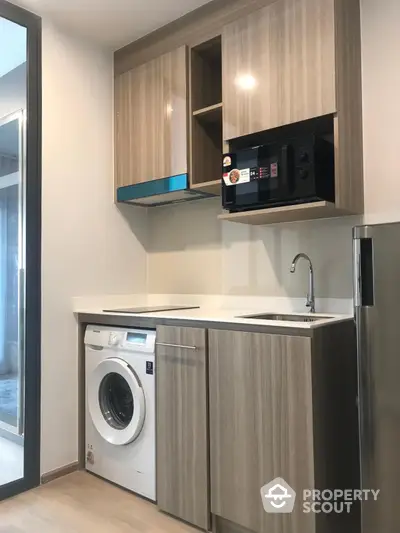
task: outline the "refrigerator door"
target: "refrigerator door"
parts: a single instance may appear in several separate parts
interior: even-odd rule
[[[400,223],[354,228],[354,297],[357,328],[359,384],[361,475],[361,489],[379,489],[380,493],[376,502],[370,494],[368,501],[362,502],[362,533],[398,533],[400,529],[399,495],[400,475]]]

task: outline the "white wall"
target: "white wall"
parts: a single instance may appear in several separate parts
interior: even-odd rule
[[[400,120],[400,0],[362,0],[362,35],[364,130],[365,208],[368,213],[400,212],[400,136],[399,132]]]
[[[46,472],[77,460],[77,326],[72,311],[72,296],[146,292],[146,255],[143,244],[146,240],[146,211],[127,207],[127,218],[113,205],[112,126],[113,87],[112,56],[61,32],[44,19],[43,32],[43,154],[42,289],[42,424],[41,471]]]
[[[219,221],[216,216],[221,212],[220,198],[161,208],[149,211],[150,241],[148,265],[148,281],[149,293],[211,294],[289,297],[301,297],[306,295],[308,267],[304,261],[300,264],[295,274],[290,274],[289,270],[294,255],[301,251],[306,252],[312,259],[315,271],[316,295],[320,298],[352,298],[352,227],[360,220],[356,217],[266,226],[261,227]]]

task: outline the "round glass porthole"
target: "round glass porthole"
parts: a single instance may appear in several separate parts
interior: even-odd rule
[[[118,373],[113,372],[108,374],[103,378],[99,388],[99,402],[102,413],[108,424],[115,429],[122,430],[126,428],[132,420],[134,409],[134,401],[132,392],[127,381]]]

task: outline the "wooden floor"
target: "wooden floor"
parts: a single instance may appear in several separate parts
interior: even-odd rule
[[[197,530],[158,511],[157,506],[84,472],[76,472],[11,499],[0,502],[0,533],[199,533]]]

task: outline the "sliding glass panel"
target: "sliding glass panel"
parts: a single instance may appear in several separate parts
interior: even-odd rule
[[[25,324],[25,160],[24,156],[26,103],[27,97],[26,69],[27,29],[0,16],[0,209],[0,485],[22,478],[24,466],[24,412],[25,344],[24,340]]]

